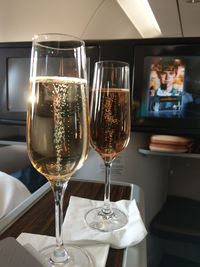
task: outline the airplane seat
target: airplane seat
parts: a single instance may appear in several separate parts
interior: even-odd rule
[[[0,172],[7,174],[9,174],[13,177],[17,178],[29,191],[31,193],[35,192],[35,191],[45,183],[47,182],[46,178],[37,172],[30,162],[27,151],[26,144],[18,144],[16,145],[6,145],[0,146]]]
[[[177,196],[173,195],[168,195],[166,201],[160,211],[156,215],[151,222],[150,227],[150,233],[154,236],[161,240],[164,245],[164,250],[162,259],[160,263],[159,267],[172,266],[170,267],[177,266],[193,267],[200,266],[200,253],[199,255],[200,247],[200,201],[195,200],[184,197]]]
[[[46,178],[37,172],[34,167],[30,163],[28,156],[26,146],[25,144],[20,144],[18,145],[4,145],[0,146],[0,203],[1,201],[0,210],[0,218],[5,216],[14,209],[40,187],[47,182]]]
[[[0,218],[4,217],[5,216],[14,209],[21,203],[27,199],[31,194],[24,184],[10,175],[0,171],[0,204],[1,202],[0,209]]]
[[[26,144],[15,144],[13,145],[1,145],[0,148],[0,171],[4,172],[9,174],[18,170],[24,168],[30,164],[30,160],[29,160],[27,151]]]
[[[200,201],[195,200],[184,197],[169,195],[165,203],[162,208],[159,212],[153,219],[151,223],[151,232],[164,238],[173,239],[183,241],[193,242],[200,245]]]
[[[11,173],[11,175],[21,181],[31,193],[33,193],[43,185],[47,182],[47,179],[35,169],[32,165],[33,164],[29,164],[28,166],[15,172]]]
[[[165,255],[162,259],[160,264],[159,267],[198,267],[200,266],[199,263],[195,262],[192,260],[184,259],[180,257],[172,256],[174,255]]]
[[[28,189],[20,180],[16,179],[10,174],[15,171],[28,165],[30,162],[27,154],[26,145],[21,144],[19,145],[0,145],[0,198],[1,202],[0,209],[0,218],[5,216],[11,211],[15,208],[28,197],[32,194]]]

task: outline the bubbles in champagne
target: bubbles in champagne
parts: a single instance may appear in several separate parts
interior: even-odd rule
[[[53,109],[55,125],[54,134],[54,138],[56,154],[56,171],[59,173],[62,169],[61,161],[62,157],[61,153],[62,151],[62,145],[65,141],[65,131],[64,122],[63,117],[64,119],[63,109],[66,105],[67,91],[67,85],[63,84],[55,83],[53,85],[54,90],[52,92],[54,96],[53,99]]]
[[[38,94],[38,101],[32,108],[32,118],[28,117],[28,144],[30,148],[30,157],[35,167],[50,180],[55,179],[68,179],[82,164],[86,157],[88,150],[89,143],[88,120],[88,113],[86,89],[86,80],[54,77],[49,77],[45,78],[41,77],[34,81],[33,81],[36,92],[34,93]]]
[[[93,104],[91,112],[91,130],[92,144],[95,149],[103,158],[112,159],[127,146],[130,136],[130,118],[129,95],[129,89],[117,89],[113,88],[108,90],[104,88],[98,91],[94,89],[93,96]]]

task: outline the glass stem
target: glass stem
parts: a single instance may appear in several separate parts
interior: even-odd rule
[[[52,255],[51,260],[56,263],[63,262],[68,260],[69,256],[67,253],[67,252],[63,246],[63,200],[65,191],[68,183],[66,182],[62,182],[58,181],[51,184],[53,190],[55,203],[55,222],[56,242],[56,246]]]
[[[110,190],[111,176],[111,172],[112,162],[105,162],[105,183],[104,200],[104,205],[103,210],[102,210],[104,214],[112,214],[112,211],[110,203]]]

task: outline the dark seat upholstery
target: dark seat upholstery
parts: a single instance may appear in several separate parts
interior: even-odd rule
[[[190,199],[183,197],[169,195],[164,205],[158,214],[154,218],[151,223],[150,228],[150,232],[162,238],[181,241],[188,242],[196,243],[200,244],[200,201]]]
[[[15,177],[21,181],[28,189],[31,193],[35,192],[38,189],[44,184],[48,181],[47,180],[43,175],[38,172],[37,171],[32,165],[29,165],[29,166],[21,170],[11,173],[11,175]]]
[[[179,257],[177,257],[173,255],[164,255],[164,256],[161,261],[159,265],[159,267],[200,267],[200,263],[196,262],[186,259]]]

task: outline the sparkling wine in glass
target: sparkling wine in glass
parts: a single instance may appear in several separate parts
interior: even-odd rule
[[[95,64],[95,69],[92,89],[92,93],[90,107],[90,125],[91,143],[94,149],[96,150],[103,160],[105,165],[105,182],[104,205],[99,208],[92,209],[86,214],[85,218],[89,226],[96,229],[107,232],[119,229],[126,225],[127,221],[127,216],[120,210],[111,206],[110,199],[111,168],[113,161],[120,152],[123,151],[128,144],[130,137],[130,93],[129,70],[129,66],[127,63],[118,61],[100,61]]]
[[[86,267],[92,266],[92,262],[87,252],[83,249],[79,247],[63,244],[63,201],[64,193],[70,178],[76,170],[80,168],[87,157],[89,144],[89,118],[87,90],[86,55],[84,42],[74,37],[62,34],[40,34],[33,37],[30,77],[30,91],[27,115],[27,144],[28,152],[31,162],[36,169],[47,178],[51,185],[55,201],[55,221],[56,245],[47,247],[42,250],[43,255],[50,260],[52,266],[77,266]]]

